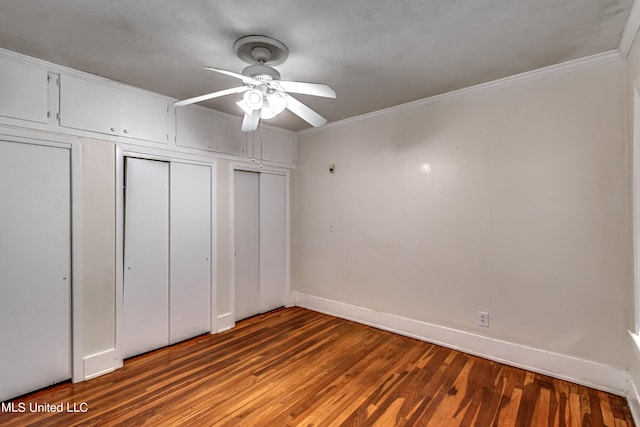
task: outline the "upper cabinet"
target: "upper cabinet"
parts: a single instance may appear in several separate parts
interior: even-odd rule
[[[182,147],[193,148],[241,156],[244,155],[244,139],[240,130],[241,124],[241,119],[229,116],[198,106],[176,107],[176,144]]]
[[[262,129],[262,158],[264,161],[268,161],[287,164],[295,164],[295,138],[293,134],[288,132],[268,129]],[[258,154],[254,153],[254,157]]]
[[[48,123],[48,74],[46,68],[12,60],[7,58],[0,57],[0,116],[40,123]]]
[[[220,153],[233,156],[238,160],[262,161],[280,166],[291,166],[295,164],[296,143],[294,133],[265,125],[250,133],[241,132],[242,118],[195,105],[174,108],[170,98],[80,72],[70,70],[29,58],[21,60],[19,54],[3,53],[0,48],[0,124],[39,129],[85,136],[88,132],[120,138],[121,143],[126,138],[155,143],[160,143],[175,150],[196,149],[211,153]]]
[[[60,125],[65,127],[163,143],[168,143],[169,102],[164,98],[102,82],[89,80],[64,74],[60,75]]]
[[[290,165],[295,164],[295,138],[293,133],[260,126],[256,132],[244,133],[240,131],[242,119],[223,114],[200,106],[189,106],[176,108],[176,144],[181,147],[193,148],[247,157],[253,159]]]

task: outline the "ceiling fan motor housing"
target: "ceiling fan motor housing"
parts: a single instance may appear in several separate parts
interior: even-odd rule
[[[264,81],[274,80],[280,80],[281,76],[279,72],[275,69],[269,66],[263,65],[251,65],[244,68],[242,72],[243,75],[254,78],[260,81],[262,76]]]

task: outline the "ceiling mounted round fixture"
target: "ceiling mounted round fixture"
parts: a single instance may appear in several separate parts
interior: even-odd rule
[[[242,60],[250,64],[259,65],[278,65],[284,63],[288,57],[289,51],[285,44],[277,40],[267,36],[257,35],[250,35],[238,39],[234,44],[234,50],[237,56]]]
[[[291,93],[330,98],[335,98],[336,94],[333,89],[325,84],[282,80],[280,74],[273,66],[282,63],[287,59],[289,52],[284,44],[274,39],[264,36],[247,36],[237,40],[234,45],[234,49],[239,58],[251,64],[240,73],[213,67],[205,67],[205,69],[241,80],[243,85],[206,94],[175,102],[176,107],[189,105],[228,95],[243,93],[243,99],[235,103],[245,113],[240,130],[248,133],[257,129],[260,120],[273,118],[286,109],[315,127],[323,126],[327,122],[325,118],[292,96]]]

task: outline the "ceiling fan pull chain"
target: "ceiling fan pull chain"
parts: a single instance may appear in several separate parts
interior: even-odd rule
[[[255,153],[255,132],[251,132],[252,146],[252,160],[251,158],[252,163],[254,163],[256,162]]]
[[[263,166],[263,124],[261,119],[259,124],[260,128],[260,162],[259,167],[262,168]]]

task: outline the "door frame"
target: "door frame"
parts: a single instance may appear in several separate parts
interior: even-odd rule
[[[44,133],[36,131],[12,129],[0,127],[0,139],[9,142],[55,147],[68,149],[70,153],[70,175],[69,179],[71,203],[70,210],[70,225],[71,235],[70,262],[71,280],[70,289],[71,293],[70,332],[71,346],[70,350],[71,360],[71,380],[75,383],[85,380],[83,367],[84,349],[83,345],[84,339],[83,270],[82,230],[82,181],[81,177],[82,167],[81,144],[79,138],[56,134]]]
[[[124,189],[125,157],[132,157],[149,160],[154,160],[202,165],[211,167],[211,221],[210,228],[211,232],[210,245],[211,260],[210,285],[210,316],[211,334],[217,330],[217,231],[216,164],[216,160],[209,157],[195,154],[179,153],[161,149],[136,146],[122,143],[116,145],[115,161],[116,167],[116,254],[116,270],[115,339],[116,360],[118,368],[123,366],[123,361],[120,351],[123,323],[124,258]]]
[[[228,205],[229,209],[229,251],[228,255],[229,263],[230,290],[229,295],[229,312],[221,315],[219,318],[219,323],[222,327],[219,331],[230,329],[235,327],[235,287],[236,279],[235,250],[235,171],[241,171],[281,175],[285,177],[285,307],[292,307],[291,283],[291,211],[290,170],[283,168],[256,165],[236,162],[231,162],[229,169],[229,178],[228,176],[229,187],[228,191],[229,197]]]

